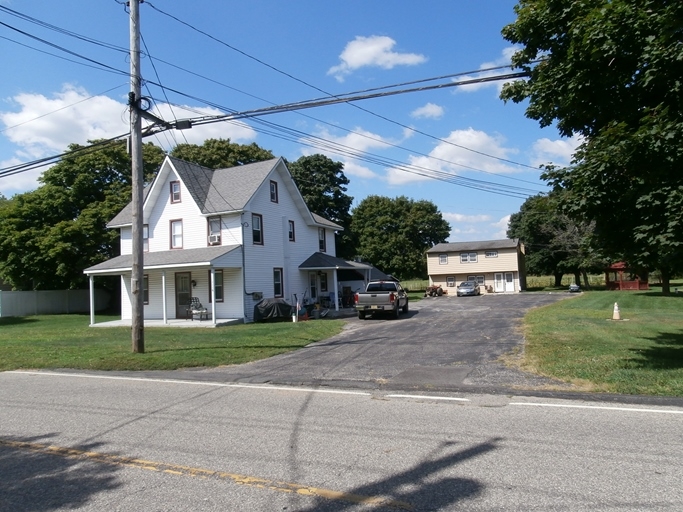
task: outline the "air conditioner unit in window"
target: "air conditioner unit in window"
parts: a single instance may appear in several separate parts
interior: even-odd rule
[[[220,244],[220,235],[218,234],[212,234],[214,235],[209,235],[208,239],[209,245],[215,245]]]

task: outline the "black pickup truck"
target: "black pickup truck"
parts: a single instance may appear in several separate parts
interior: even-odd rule
[[[371,281],[367,284],[365,292],[357,292],[355,295],[355,309],[357,310],[359,319],[365,319],[367,315],[371,315],[377,312],[386,313],[390,313],[394,318],[398,318],[401,312],[407,313],[409,309],[409,300],[406,292],[398,282],[392,281]]]

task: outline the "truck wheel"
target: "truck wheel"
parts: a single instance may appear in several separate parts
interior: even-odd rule
[[[409,302],[407,299],[406,302],[402,310],[403,313],[406,314],[409,312]]]
[[[367,317],[366,316],[365,312],[359,311],[358,314],[358,318],[362,320],[363,320]]]
[[[398,303],[397,303],[396,307],[393,312],[393,317],[394,319],[398,319],[400,315],[401,310]]]

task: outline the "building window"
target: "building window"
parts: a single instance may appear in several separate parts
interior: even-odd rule
[[[293,220],[289,220],[288,223],[289,228],[289,232],[288,236],[290,241],[294,242],[295,240],[295,225]]]
[[[221,245],[221,217],[212,217],[208,219],[208,245]]]
[[[326,236],[325,229],[323,228],[318,228],[319,238],[319,250],[322,252],[326,252]]]
[[[485,253],[485,257],[488,258],[497,258],[498,256],[498,251],[486,251]]]
[[[252,214],[252,223],[253,243],[259,245],[263,245],[263,237],[262,220],[262,216],[258,214]]]
[[[278,203],[278,186],[277,182],[273,181],[270,181],[270,196],[271,202]]]
[[[149,227],[146,223],[143,226],[143,251],[148,253],[149,249]]]
[[[448,264],[448,255],[446,254],[440,254],[439,257],[439,263],[440,265],[444,265]]]
[[[454,287],[455,285],[455,279],[453,276],[449,276],[448,278],[447,276],[447,287]]]
[[[282,268],[274,268],[273,274],[274,290],[274,297],[282,297],[284,293],[283,290],[283,272]]]
[[[477,253],[475,252],[471,252],[469,253],[460,253],[461,263],[476,263],[477,261]]]
[[[215,292],[216,302],[224,302],[223,287],[223,270],[216,270],[214,274],[215,282]],[[211,281],[211,272],[209,269],[209,303],[213,302],[212,301],[212,294],[213,292],[210,285]]]
[[[145,304],[149,304],[149,282],[148,275],[143,275],[142,288],[143,303]]]
[[[467,277],[467,280],[476,282],[480,285],[484,285],[485,283],[484,276],[482,275],[472,275]]]
[[[177,203],[181,202],[181,196],[180,181],[170,181],[170,195],[171,203]]]
[[[183,231],[182,220],[170,220],[171,232],[171,245],[170,243],[172,249],[179,249],[183,247]]]
[[[321,273],[320,276],[320,291],[323,292],[327,292],[328,290],[328,285],[327,274],[325,273]]]

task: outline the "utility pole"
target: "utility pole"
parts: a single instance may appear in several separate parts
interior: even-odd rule
[[[140,105],[141,91],[140,45],[139,6],[141,0],[130,0],[128,4],[130,9],[130,68],[131,90],[129,94],[130,122],[130,147],[132,166],[132,264],[131,283],[132,317],[132,349],[134,353],[144,353],[143,291],[142,287],[144,275],[143,244],[143,189],[144,183],[142,153],[142,143]]]

